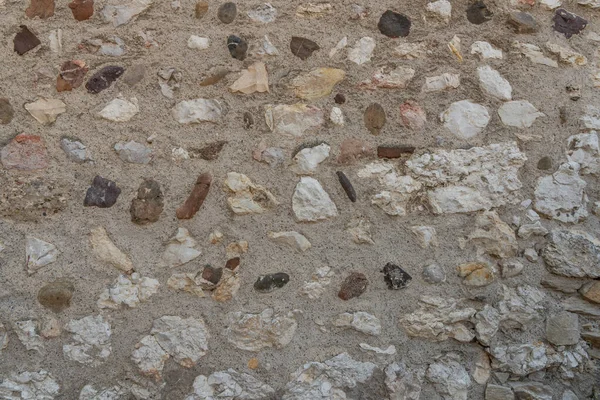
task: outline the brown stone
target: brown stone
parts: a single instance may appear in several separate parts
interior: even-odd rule
[[[195,10],[195,18],[200,19],[204,17],[208,11],[209,5],[206,1],[199,1],[196,3]]]
[[[229,70],[225,68],[219,67],[218,67],[213,70],[209,71],[208,76],[200,82],[200,86],[208,86],[213,85],[217,83],[223,79],[229,72]]]
[[[55,0],[31,0],[29,7],[25,11],[26,16],[29,18],[33,18],[38,17],[41,19],[45,19],[50,17],[54,15],[55,4]]]
[[[347,164],[352,163],[360,159],[373,156],[374,154],[374,148],[368,143],[359,139],[351,138],[344,140],[341,144],[340,149],[340,153],[336,161],[341,164]]]
[[[258,368],[259,364],[259,362],[257,358],[251,358],[248,362],[247,364],[249,369],[251,369],[253,370]]]
[[[372,135],[378,135],[386,122],[386,116],[385,112],[383,108],[379,103],[373,103],[366,108],[364,115],[364,122],[366,127]]]
[[[67,61],[62,65],[61,70],[57,79],[57,83],[56,88],[58,92],[66,91],[70,91],[82,85],[85,77],[85,74],[89,71],[84,61],[80,60],[75,60],[73,61]]]
[[[377,156],[380,158],[386,158],[390,159],[394,158],[398,158],[406,154],[410,154],[414,153],[416,147],[410,146],[377,146]]]
[[[368,281],[365,275],[361,273],[356,272],[352,272],[343,282],[339,292],[338,297],[343,300],[348,300],[353,298],[358,297],[364,293],[368,285]]]
[[[74,18],[78,21],[83,21],[89,19],[93,15],[94,11],[94,0],[74,0],[68,5],[71,10]]]
[[[176,210],[176,215],[178,219],[190,219],[196,214],[202,205],[209,191],[212,180],[212,176],[208,173],[204,173],[199,176],[191,193],[183,205]]]
[[[334,98],[335,103],[338,104],[343,104],[346,102],[346,98],[344,94],[338,92]]]
[[[320,49],[317,43],[308,39],[294,36],[291,40],[290,45],[290,49],[292,54],[300,58],[300,59],[305,60],[312,55],[313,52]]]
[[[26,53],[41,44],[40,40],[24,25],[20,25],[21,31],[15,35],[15,37],[13,41],[14,45],[14,51],[21,55]]]
[[[405,127],[412,130],[418,130],[422,129],[425,125],[426,121],[426,112],[422,109],[418,103],[412,100],[408,100],[400,105],[400,113],[402,122]]]
[[[2,125],[8,124],[12,121],[14,114],[14,110],[10,103],[9,99],[5,98],[0,98],[0,124],[4,124]]]
[[[225,24],[229,24],[233,22],[237,15],[237,8],[235,3],[231,2],[223,3],[218,9],[217,14],[218,19]]]
[[[74,285],[68,280],[61,279],[45,285],[38,292],[38,302],[43,306],[55,312],[59,312],[69,307],[74,291]]]
[[[190,154],[195,157],[198,157],[202,159],[211,161],[212,160],[216,160],[224,146],[224,145],[228,143],[227,141],[217,141],[209,144],[200,149],[191,149]]]
[[[508,20],[508,24],[513,27],[515,33],[523,34],[528,33],[535,33],[538,29],[538,25],[533,16],[527,13],[514,11],[509,14]]]
[[[221,268],[214,268],[209,265],[205,266],[202,272],[202,277],[203,279],[216,285],[220,280],[223,274],[223,269]]]
[[[232,271],[235,271],[238,267],[240,264],[240,257],[236,257],[229,259],[226,263],[226,268]]]
[[[7,169],[15,169],[27,171],[45,169],[48,165],[48,157],[46,147],[40,136],[23,134],[19,134],[8,144],[0,151],[0,159],[3,166]]]
[[[163,195],[159,183],[151,179],[145,179],[138,189],[137,198],[133,199],[131,204],[130,211],[132,222],[143,225],[149,223],[158,221],[159,217],[163,210],[164,205],[163,200]]]
[[[585,284],[580,290],[580,292],[585,299],[591,302],[600,303],[600,281],[592,281]]]

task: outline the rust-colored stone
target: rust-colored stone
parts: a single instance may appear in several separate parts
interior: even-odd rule
[[[340,153],[336,161],[341,164],[349,164],[363,158],[370,157],[374,154],[374,148],[368,143],[362,140],[353,138],[349,138],[344,140],[341,144],[340,149]]]
[[[84,61],[80,60],[75,60],[73,61],[67,61],[62,65],[61,70],[57,79],[56,88],[58,92],[66,91],[70,91],[78,87],[83,84],[84,78],[88,70],[87,66],[86,66]]]
[[[238,267],[240,264],[240,257],[236,257],[229,259],[226,263],[226,268],[232,271],[235,271]]]
[[[89,19],[93,15],[94,11],[94,0],[74,0],[68,5],[71,10],[74,18],[78,21],[83,21]]]
[[[415,147],[411,146],[378,146],[377,151],[377,156],[380,158],[387,158],[389,159],[398,158],[406,154],[411,154],[415,152]]]
[[[202,272],[202,277],[203,279],[216,285],[220,280],[223,274],[223,269],[221,268],[213,268],[212,266],[208,265],[206,266],[205,266]]]
[[[199,176],[193,189],[190,195],[183,205],[177,209],[176,213],[177,219],[190,219],[196,214],[202,205],[209,191],[212,180],[212,176],[208,173],[204,173]]]
[[[25,11],[26,16],[29,18],[33,18],[38,17],[41,19],[45,19],[50,17],[54,15],[55,4],[55,0],[31,0],[29,7]]]
[[[348,300],[353,298],[358,297],[364,293],[368,285],[368,281],[365,275],[361,273],[356,272],[352,272],[344,281],[338,294],[338,297],[343,300]]]

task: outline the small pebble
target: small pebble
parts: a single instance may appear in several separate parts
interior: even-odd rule
[[[74,0],[67,5],[71,10],[74,18],[78,21],[83,21],[89,19],[93,15],[94,11],[94,0]]]
[[[386,116],[385,112],[383,108],[379,103],[373,103],[366,108],[364,115],[364,122],[366,127],[372,135],[378,135],[386,122]]]
[[[339,292],[338,297],[343,300],[349,300],[353,298],[358,297],[363,294],[366,290],[368,285],[368,281],[365,275],[361,273],[356,272],[352,272],[343,282]]]
[[[248,49],[248,43],[243,39],[233,35],[230,35],[227,40],[227,46],[232,57],[241,61],[242,61],[246,58],[246,54]]]
[[[26,53],[41,44],[40,40],[24,25],[20,25],[21,31],[15,35],[15,37],[13,41],[14,45],[14,51],[21,55]]]
[[[106,89],[124,73],[125,69],[119,66],[106,66],[97,72],[90,78],[86,84],[86,88],[89,93],[97,94]]]
[[[535,33],[539,27],[533,16],[527,13],[523,12],[517,12],[515,11],[510,13],[507,21],[509,25],[513,27],[515,33],[523,34],[528,33]]]
[[[137,197],[132,200],[130,211],[132,222],[142,225],[152,222],[158,221],[159,217],[163,210],[164,205],[162,192],[159,183],[151,179],[145,179],[138,189]]]
[[[305,60],[312,55],[313,52],[320,49],[319,45],[313,41],[305,38],[293,36],[290,42],[290,49],[292,54],[298,57],[303,60]]]
[[[586,28],[588,21],[585,19],[579,16],[569,12],[559,7],[555,12],[553,19],[554,24],[552,28],[556,31],[564,34],[566,38],[570,38],[573,35],[578,34]]]
[[[61,279],[44,285],[38,292],[37,298],[39,303],[43,306],[57,313],[69,307],[75,289],[73,284],[69,280]]]
[[[281,288],[286,285],[289,281],[289,275],[285,273],[273,273],[275,274],[260,275],[254,285],[254,289],[260,292],[267,293],[272,291],[277,288]]]
[[[195,10],[195,18],[200,19],[204,17],[208,11],[209,6],[208,2],[201,0],[196,3]]]
[[[381,33],[391,38],[405,37],[409,35],[411,26],[411,22],[409,18],[402,14],[387,10],[382,15],[378,23],[378,28]]]
[[[0,124],[4,125],[8,124],[12,121],[14,114],[14,110],[10,103],[9,99],[5,98],[0,98]]]
[[[240,264],[240,257],[236,257],[229,259],[226,263],[226,264],[225,268],[229,270],[234,271],[237,269]]]
[[[88,207],[93,206],[104,208],[112,207],[116,202],[122,190],[112,181],[97,175],[94,179],[90,188],[88,188],[84,201],[84,206]]]
[[[446,274],[443,268],[437,264],[433,263],[426,266],[423,269],[422,275],[424,280],[428,283],[435,284],[445,282],[446,278]]]
[[[231,2],[228,2],[221,5],[218,9],[217,16],[220,21],[226,24],[232,23],[236,17],[237,13],[237,8],[235,3]]]
[[[351,202],[356,202],[357,198],[356,193],[350,181],[345,174],[341,171],[337,171],[336,173],[338,177],[339,181],[341,185]]]
[[[552,169],[552,158],[547,156],[540,158],[537,164],[537,169],[542,170],[548,170]]]
[[[384,279],[389,289],[396,290],[406,288],[412,282],[412,277],[405,271],[400,267],[392,263],[387,263],[384,267],[382,271],[384,274]]]
[[[482,1],[476,1],[468,8],[466,13],[468,21],[473,24],[479,25],[491,20],[493,14]]]
[[[65,152],[67,156],[70,160],[78,163],[82,163],[88,161],[92,161],[91,155],[89,151],[84,144],[79,141],[74,139],[72,140],[68,138],[62,138],[60,142],[61,149]]]
[[[407,154],[413,154],[416,148],[412,146],[377,146],[377,156],[380,158],[389,158],[387,159],[399,158]]]
[[[335,103],[338,104],[343,104],[346,102],[346,98],[344,94],[338,92],[334,98]]]
[[[212,176],[208,173],[203,173],[198,177],[195,185],[190,195],[183,205],[177,209],[176,213],[177,219],[191,219],[198,211],[202,205],[209,191],[212,180]]]
[[[209,265],[206,265],[203,270],[202,273],[202,278],[205,280],[214,284],[218,284],[223,274],[223,269],[221,268],[215,268]]]

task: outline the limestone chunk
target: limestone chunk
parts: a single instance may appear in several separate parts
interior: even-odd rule
[[[567,222],[576,223],[584,219],[588,216],[587,207],[587,197],[584,190],[588,183],[579,177],[579,164],[573,162],[569,162],[561,165],[558,170],[552,175],[542,177],[538,179],[535,190],[534,210],[544,215],[563,222]]]
[[[299,17],[308,17],[306,18],[320,17],[326,14],[330,14],[332,12],[333,8],[332,4],[328,3],[313,3],[309,2],[309,3],[299,5],[296,10],[296,16]]]
[[[172,113],[173,117],[181,124],[187,124],[205,122],[209,122],[218,123],[223,115],[225,114],[223,106],[218,100],[199,98],[197,99],[189,100],[180,102],[173,108]]]
[[[567,141],[567,157],[569,161],[578,163],[580,166],[579,173],[583,175],[586,174],[600,174],[600,149],[597,132],[592,132],[588,134],[581,134],[570,136]]]
[[[337,316],[333,323],[334,326],[351,328],[355,330],[369,335],[378,336],[381,332],[381,324],[378,318],[371,314],[364,312],[356,312],[352,313],[344,313]]]
[[[524,224],[520,226],[517,233],[520,238],[527,239],[532,235],[545,236],[549,231],[542,225],[540,221],[537,221],[531,224]]]
[[[444,399],[461,400],[467,400],[468,389],[471,385],[471,380],[459,357],[454,354],[450,353],[439,360],[429,365],[426,373],[426,377],[434,386],[436,390]]]
[[[344,70],[332,68],[317,68],[304,75],[300,75],[291,81],[291,86],[294,90],[295,96],[304,100],[314,100],[330,95],[335,85],[344,79],[346,74]]]
[[[108,4],[101,10],[101,14],[106,21],[112,23],[113,27],[117,27],[128,23],[137,18],[137,16],[146,11],[154,2],[154,0],[130,0],[125,3],[121,2],[114,2],[117,4]]]
[[[41,336],[39,335],[40,331],[40,327],[38,321],[34,320],[23,320],[21,321],[17,321],[13,323],[13,327],[16,334],[19,340],[27,350],[34,350],[40,353],[44,348],[44,344]]]
[[[269,398],[274,395],[275,390],[265,383],[246,373],[240,373],[232,369],[224,371],[215,372],[208,376],[200,375],[195,378],[193,385],[193,392],[185,397],[185,400],[219,399],[226,400],[234,400],[238,399],[253,400],[257,400]]]
[[[293,105],[286,105],[282,104],[276,105],[265,105],[265,120],[272,132],[298,137],[302,136],[305,132],[313,130],[323,125],[325,121],[323,111],[316,107],[298,103]]]
[[[499,115],[503,124],[508,126],[515,127],[522,129],[531,127],[538,117],[545,117],[545,114],[539,112],[530,102],[523,100],[519,100],[515,101],[510,101],[502,104],[498,110]]]
[[[548,317],[546,321],[546,337],[549,342],[557,346],[574,345],[578,343],[580,339],[580,333],[578,315],[564,311]]]
[[[117,385],[112,387],[106,388],[95,389],[92,384],[88,384],[83,387],[79,395],[79,400],[123,400],[127,399],[130,394],[127,390]]]
[[[330,114],[330,121],[335,125],[339,126],[343,126],[345,123],[345,119],[344,115],[342,111],[339,107],[332,107]]]
[[[75,140],[71,140],[67,138],[62,138],[60,144],[62,150],[66,153],[68,158],[73,161],[80,163],[83,163],[89,161],[93,161],[91,153],[84,144],[80,142]]]
[[[261,62],[257,62],[249,66],[247,70],[242,71],[242,75],[229,87],[229,90],[234,93],[238,92],[245,94],[269,92],[269,86],[268,75],[265,64]]]
[[[425,374],[425,369],[420,367],[414,368],[409,368],[402,360],[388,365],[384,370],[386,378],[385,379],[385,383],[390,393],[390,400],[419,400],[421,392],[421,387]]]
[[[295,231],[289,231],[287,232],[269,232],[268,235],[269,238],[278,243],[286,245],[290,247],[295,250],[302,251],[302,252],[308,250],[311,246],[311,244],[305,236]]]
[[[600,278],[600,241],[586,232],[574,230],[561,230],[557,229],[552,231],[548,237],[548,242],[542,253],[547,269],[554,274],[570,277],[579,277]]]
[[[388,65],[378,68],[371,78],[362,82],[357,86],[360,88],[373,90],[378,88],[399,89],[406,88],[415,75],[415,70],[411,68],[400,66],[394,67]]]
[[[204,281],[202,278],[201,273],[177,273],[170,276],[167,282],[167,286],[175,290],[187,292],[195,295],[199,297],[204,297],[203,286]]]
[[[587,58],[581,54],[576,52],[570,48],[561,46],[555,43],[547,42],[545,45],[549,52],[558,55],[560,61],[564,63],[576,66],[582,66],[587,64]]]
[[[140,143],[133,141],[127,142],[120,142],[115,144],[114,148],[119,156],[119,158],[125,162],[137,164],[147,164],[151,161],[152,157],[152,150],[148,147]]]
[[[488,304],[486,304],[483,309],[476,314],[474,320],[477,339],[479,342],[485,346],[489,346],[493,338],[498,331],[502,317],[502,316],[498,310]]]
[[[542,370],[546,368],[548,363],[547,350],[546,346],[540,342],[535,344],[515,344],[489,347],[487,350],[492,357],[492,368],[496,370],[505,371],[520,376],[525,376],[534,372]]]
[[[422,42],[420,43],[401,43],[396,47],[394,49],[394,53],[396,56],[410,60],[414,59],[418,59],[426,57],[427,53],[427,47],[426,43]]]
[[[478,76],[480,83],[480,87],[482,91],[491,96],[504,101],[512,99],[512,88],[509,82],[501,76],[499,72],[488,66],[482,66],[477,69]]]
[[[225,336],[229,342],[239,349],[244,350],[257,352],[265,348],[274,347],[278,349],[282,348],[289,344],[293,338],[297,327],[297,323],[293,313],[283,314],[276,314],[273,309],[268,308],[257,314],[238,312],[229,313],[228,317],[229,321]]]
[[[323,267],[318,267],[311,277],[311,281],[305,282],[300,290],[300,294],[304,295],[313,300],[318,298],[325,293],[326,289],[331,283],[331,279],[334,275],[334,273],[330,267],[325,266]]]
[[[305,148],[301,150],[295,155],[293,159],[296,164],[294,168],[295,173],[299,175],[311,175],[316,172],[316,170],[319,164],[329,157],[330,150],[330,146],[324,143],[317,146]]]
[[[165,265],[172,268],[180,266],[198,257],[202,254],[200,250],[196,249],[197,243],[186,228],[178,228],[175,234],[168,242],[162,258]]]
[[[155,279],[146,277],[142,278],[137,271],[130,275],[120,275],[114,283],[102,292],[97,302],[97,306],[101,309],[107,308],[112,309],[118,309],[124,304],[130,308],[136,308],[141,302],[145,302],[154,294],[158,293],[159,282]]]
[[[241,285],[239,274],[226,268],[223,273],[223,276],[219,282],[216,288],[213,292],[212,297],[215,301],[221,302],[225,302],[231,300],[237,293]]]
[[[376,46],[376,42],[373,38],[369,37],[363,37],[357,41],[354,47],[348,51],[348,59],[356,64],[361,65],[371,60],[372,54]]]
[[[540,47],[532,44],[526,43],[522,43],[515,41],[512,45],[533,63],[544,65],[555,68],[558,68],[558,64],[555,60],[545,57]]]
[[[488,59],[502,59],[503,55],[502,50],[494,48],[490,43],[483,41],[475,41],[471,47],[471,54],[475,54],[479,56],[479,58],[483,60]]]
[[[228,205],[234,213],[240,215],[262,213],[268,209],[273,208],[279,204],[275,197],[267,190],[263,186],[254,184],[246,175],[235,172],[229,172],[225,181],[224,186],[227,191],[231,193],[231,196],[227,198]]]
[[[440,119],[446,128],[456,136],[461,139],[469,139],[474,137],[483,131],[490,121],[490,116],[486,107],[472,102],[468,100],[462,100],[451,104],[449,108],[440,115]]]
[[[502,277],[504,278],[508,278],[520,275],[524,268],[523,264],[517,260],[504,260],[500,262]]]
[[[72,333],[71,343],[63,345],[63,355],[69,360],[96,367],[103,363],[108,358],[112,351],[110,342],[111,330],[110,324],[100,315],[91,315],[77,320],[72,320],[64,326],[66,331]]]
[[[495,277],[494,269],[485,263],[477,262],[472,262],[459,265],[457,269],[459,276],[464,278],[463,281],[464,285],[479,287],[488,285],[494,281]]]
[[[257,6],[247,12],[248,17],[255,22],[259,22],[265,24],[275,21],[278,13],[276,8],[269,3],[265,3]]]
[[[187,47],[191,49],[202,50],[208,49],[210,46],[210,39],[205,37],[202,37],[194,35],[190,35],[190,36],[187,42]]]
[[[126,122],[132,119],[139,111],[138,102],[137,98],[133,97],[129,101],[123,98],[116,98],[109,102],[98,114],[101,117],[108,120],[116,122]]]
[[[31,236],[26,236],[26,265],[28,274],[32,275],[45,266],[55,262],[59,254],[59,252],[55,245],[41,240]]]
[[[347,45],[347,36],[344,36],[343,38],[339,40],[337,44],[330,50],[329,54],[329,58],[333,58],[340,50],[344,49]]]
[[[347,230],[352,236],[354,243],[359,244],[375,244],[372,238],[371,233],[371,225],[369,221],[365,219],[360,218],[352,221],[348,226]]]
[[[502,300],[499,301],[496,306],[500,315],[501,325],[504,327],[514,329],[527,329],[542,321],[544,317],[544,307],[542,303],[546,295],[536,288],[529,285],[521,285],[515,288],[510,288],[502,284]]]
[[[452,8],[451,3],[447,0],[436,0],[438,1],[431,2],[427,4],[426,9],[428,13],[446,23],[450,22]]]
[[[504,258],[514,257],[518,250],[518,244],[514,232],[509,225],[502,221],[495,211],[489,211],[478,215],[476,219],[476,229],[469,235],[468,240],[473,243],[488,254],[495,257]]]
[[[10,378],[6,378],[0,381],[0,397],[9,400],[17,400],[21,399],[26,400],[52,400],[59,395],[60,387],[58,383],[48,371],[44,370],[37,372],[31,372],[27,371],[19,373],[11,373]]]
[[[161,379],[161,371],[163,370],[165,363],[170,357],[168,353],[159,345],[157,339],[153,336],[149,335],[142,338],[138,344],[136,344],[136,348],[132,354],[131,359],[139,368],[142,374],[152,377],[157,381]]]
[[[436,92],[445,90],[458,88],[460,84],[460,75],[458,74],[445,73],[439,76],[427,77],[425,79],[425,83],[423,87],[423,92]]]
[[[58,99],[51,99],[41,98],[31,103],[24,104],[25,109],[39,122],[43,125],[47,125],[55,122],[58,116],[66,111],[66,106],[64,102]]]
[[[111,265],[125,273],[131,273],[133,270],[133,265],[131,259],[119,249],[116,246],[112,241],[103,227],[99,226],[90,230],[90,243],[93,251],[100,260]]]
[[[437,247],[438,244],[435,227],[425,226],[412,226],[411,230],[419,240],[419,243],[422,248],[427,248],[431,246]]]
[[[302,177],[300,181],[296,186],[292,199],[292,208],[297,220],[301,222],[313,222],[338,216],[337,208],[327,193],[316,179],[309,177]]]

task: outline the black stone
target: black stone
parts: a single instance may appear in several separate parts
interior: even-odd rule
[[[312,55],[313,52],[320,49],[319,45],[315,42],[305,38],[293,36],[290,42],[290,49],[293,55],[298,57],[303,60],[305,60]]]
[[[242,61],[246,58],[246,54],[248,49],[248,43],[243,39],[234,35],[230,35],[227,39],[227,46],[232,57],[241,61]]]
[[[14,51],[21,55],[26,53],[41,44],[40,40],[24,25],[20,25],[21,31],[15,35],[13,42],[14,44]]]
[[[466,14],[467,18],[470,23],[478,25],[484,23],[488,21],[492,18],[493,14],[482,1],[476,1],[467,9]]]
[[[413,278],[405,271],[400,267],[392,263],[387,263],[384,267],[382,271],[384,274],[384,279],[387,284],[389,289],[395,290],[405,288],[409,285]]]
[[[346,102],[346,98],[344,94],[340,93],[338,93],[334,98],[335,103],[338,104],[343,104]]]
[[[265,293],[273,291],[277,288],[281,288],[286,285],[289,281],[289,275],[285,273],[273,273],[275,274],[260,275],[254,285],[254,289],[260,292],[264,292]]]
[[[570,38],[572,35],[577,34],[584,30],[587,25],[588,21],[581,17],[580,17],[561,8],[556,10],[553,20],[554,23],[553,28],[556,31],[564,34],[566,38]]]
[[[347,177],[342,171],[337,171],[336,173],[338,177],[339,181],[341,185],[351,202],[356,202],[357,198],[355,190],[349,179]]]
[[[218,9],[217,16],[222,23],[229,24],[235,20],[237,13],[237,8],[235,3],[231,2],[223,3]]]
[[[84,202],[84,206],[88,207],[90,206],[94,206],[102,208],[108,208],[113,206],[116,202],[122,190],[112,181],[104,178],[100,176],[96,176],[93,181],[92,186],[88,188]]]
[[[405,37],[409,35],[410,31],[411,23],[410,19],[406,16],[402,14],[387,10],[382,15],[378,23],[378,28],[381,33],[391,38]]]
[[[90,94],[91,93],[96,94],[108,88],[115,81],[125,72],[125,68],[118,66],[106,66],[97,72],[90,78],[86,84],[86,88]]]

